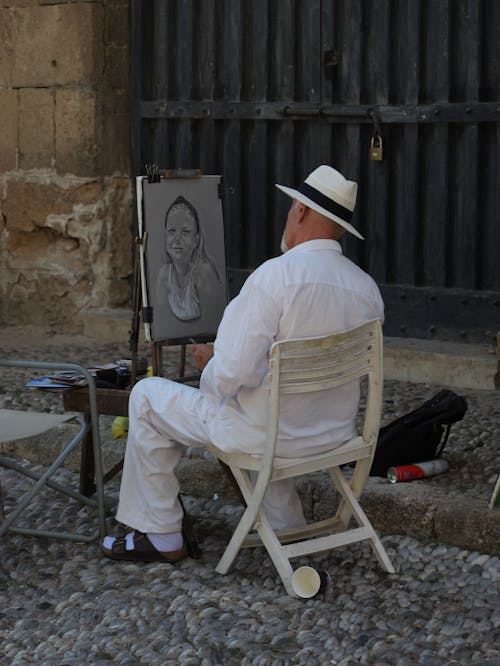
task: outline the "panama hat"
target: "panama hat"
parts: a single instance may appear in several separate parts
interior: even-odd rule
[[[292,198],[296,199],[308,207],[333,220],[358,238],[363,239],[363,237],[350,223],[356,201],[357,183],[345,179],[343,175],[332,167],[325,165],[321,165],[312,172],[298,189],[290,188],[276,183],[276,187]]]

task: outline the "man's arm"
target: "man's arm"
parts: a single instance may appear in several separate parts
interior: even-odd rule
[[[281,305],[267,291],[256,285],[251,275],[240,293],[227,307],[219,327],[214,345],[214,354],[203,371],[199,388],[205,393],[213,396],[220,400],[229,397],[234,397],[242,387],[257,387],[267,374],[269,350],[276,337],[281,313]]]

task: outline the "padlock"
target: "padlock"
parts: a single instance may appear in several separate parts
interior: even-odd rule
[[[370,159],[376,161],[381,161],[383,158],[383,150],[382,139],[381,135],[377,133],[371,138],[370,149]]]

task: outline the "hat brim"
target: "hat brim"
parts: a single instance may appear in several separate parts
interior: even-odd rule
[[[308,207],[336,222],[350,233],[362,240],[365,238],[349,223],[322,207],[299,191],[292,188],[277,184],[276,187],[292,198],[296,199]]]

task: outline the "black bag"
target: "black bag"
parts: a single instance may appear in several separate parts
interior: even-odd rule
[[[432,460],[440,456],[447,442],[452,424],[462,419],[467,409],[467,403],[466,399],[447,389],[441,391],[418,408],[402,416],[380,429],[376,450],[371,470],[369,476],[386,476],[388,467]]]

